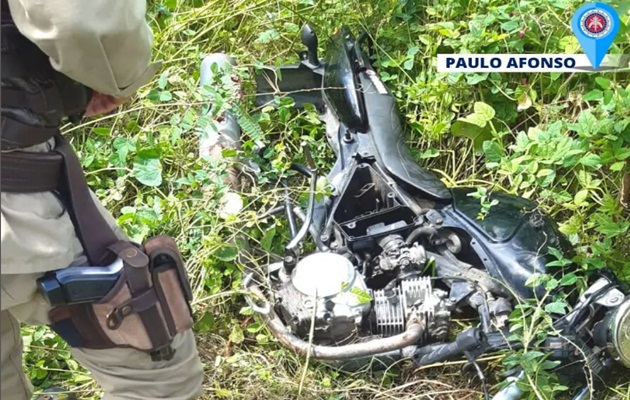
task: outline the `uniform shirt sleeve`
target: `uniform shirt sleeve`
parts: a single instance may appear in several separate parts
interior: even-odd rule
[[[131,95],[150,80],[160,67],[160,63],[151,63],[151,55],[153,35],[146,21],[146,0],[9,0],[9,7],[15,23],[20,32],[39,47],[50,59],[53,68],[90,88],[99,92],[117,97],[125,97]]]

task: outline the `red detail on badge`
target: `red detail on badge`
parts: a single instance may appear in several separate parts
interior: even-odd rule
[[[588,16],[584,22],[584,28],[588,31],[595,34],[599,33],[605,30],[607,25],[607,21],[605,17],[601,14],[597,13],[593,13],[592,15]]]

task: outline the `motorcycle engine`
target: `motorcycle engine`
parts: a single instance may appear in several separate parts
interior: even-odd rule
[[[298,262],[290,277],[285,277],[286,283],[278,292],[278,310],[284,321],[288,323],[298,336],[306,339],[313,328],[313,339],[319,344],[343,344],[356,338],[365,317],[371,309],[369,292],[364,280],[347,258],[334,253],[316,253],[307,256]]]
[[[290,276],[280,275],[282,283],[276,292],[276,311],[293,332],[306,341],[312,331],[314,343],[321,345],[343,345],[363,337],[375,335],[385,337],[396,335],[404,332],[410,320],[422,320],[427,328],[426,337],[438,340],[446,338],[450,321],[450,304],[445,291],[432,287],[431,279],[411,273],[413,269],[418,270],[426,261],[423,248],[416,245],[411,247],[396,238],[389,238],[380,257],[376,259],[377,269],[391,271],[398,269],[399,273],[384,289],[373,290],[367,286],[366,279],[347,257],[333,253],[315,253],[307,256],[299,261]]]

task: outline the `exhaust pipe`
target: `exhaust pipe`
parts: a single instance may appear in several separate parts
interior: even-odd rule
[[[363,357],[380,355],[389,352],[403,349],[410,346],[416,345],[421,339],[424,333],[425,328],[421,322],[414,322],[410,323],[405,332],[391,337],[375,339],[371,341],[340,346],[325,346],[313,345],[299,338],[287,329],[282,321],[275,313],[272,306],[269,313],[262,315],[265,321],[275,337],[285,346],[293,350],[302,356],[306,356],[310,353],[310,358],[321,360],[346,360]],[[265,298],[262,292],[256,287],[250,287],[248,288],[259,297]]]

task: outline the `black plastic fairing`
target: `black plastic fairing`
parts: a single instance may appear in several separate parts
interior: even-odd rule
[[[482,208],[479,200],[467,195],[475,190],[468,188],[456,188],[452,190],[454,203],[441,211],[447,216],[443,225],[461,228],[471,236],[469,245],[475,251],[490,274],[505,283],[516,293],[524,297],[531,297],[532,293],[542,294],[542,287],[534,291],[526,285],[527,280],[534,274],[565,272],[558,268],[554,271],[548,268],[547,264],[555,259],[549,252],[550,246],[564,252],[565,257],[569,258],[573,255],[570,244],[558,229],[557,225],[546,215],[536,208],[536,204],[520,197],[503,193],[492,193],[491,198],[499,201],[482,220],[477,218]]]
[[[300,64],[282,66],[276,69],[270,67],[266,67],[255,76],[256,81],[257,91],[255,104],[259,107],[274,104],[274,96],[289,96],[294,100],[296,108],[302,108],[305,103],[313,104],[318,109],[322,111],[324,107],[324,103],[321,90],[323,77],[319,72],[311,69],[301,62]]]
[[[354,47],[355,39],[348,29],[342,28],[331,40],[326,52],[326,70],[323,81],[325,97],[334,114],[345,127],[353,131],[364,132],[367,128],[365,109],[356,77],[357,57]]]

